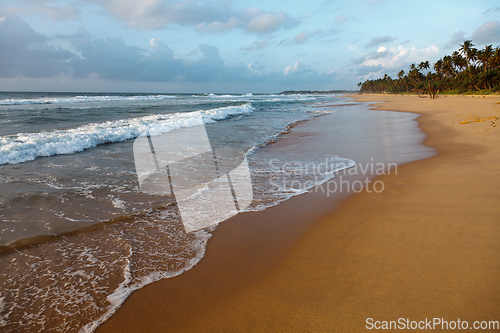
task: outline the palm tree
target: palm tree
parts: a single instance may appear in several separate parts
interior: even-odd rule
[[[454,63],[452,57],[448,55],[447,55],[443,57],[443,74],[448,77],[449,76],[450,77],[457,76],[458,73],[454,67]]]
[[[500,67],[500,47],[496,47],[495,50],[492,55],[491,60],[491,67],[499,69]]]
[[[430,64],[429,61],[424,61],[426,62],[422,62],[418,65],[418,69],[421,70],[425,69],[426,71],[426,75],[427,75],[429,71],[427,70],[430,68]]]
[[[467,67],[469,70],[472,64],[473,66],[476,59],[477,53],[477,49],[473,47],[475,46],[473,45],[471,40],[465,40],[460,46],[460,51],[467,61]]]
[[[488,45],[482,50],[478,51],[477,56],[478,59],[482,66],[483,70],[483,72],[485,72],[490,69],[491,57],[492,59],[493,53],[493,49],[492,45]]]
[[[452,64],[455,69],[455,74],[458,75],[458,72],[467,66],[467,62],[466,61],[459,52],[455,51],[452,55],[451,58]]]
[[[443,76],[444,63],[442,59],[439,59],[434,65],[434,69],[436,72],[440,77]]]
[[[419,85],[420,81],[420,78],[421,74],[418,69],[415,63],[412,63],[410,66],[410,70],[408,74],[408,77],[411,81],[415,88]]]
[[[412,63],[409,67],[409,71],[400,70],[397,75],[398,79],[393,80],[386,74],[381,78],[373,80],[367,80],[361,84],[360,91],[383,92],[403,92],[406,85],[406,91],[427,92],[431,95],[431,98],[435,98],[440,91],[449,91],[461,93],[466,91],[470,91],[488,89],[493,92],[500,92],[500,47],[493,48],[493,45],[487,45],[481,50],[474,48],[474,44],[469,40],[465,40],[458,50],[451,55],[447,55],[437,61],[433,66],[427,61],[423,61],[418,64]]]
[[[408,91],[408,83],[406,79],[405,78],[405,72],[404,70],[400,70],[397,75],[399,80],[398,84],[402,85],[402,83],[404,83],[406,87],[406,91]]]

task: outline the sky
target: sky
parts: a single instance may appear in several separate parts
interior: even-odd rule
[[[386,73],[394,78],[400,69],[407,70],[410,64],[428,60],[432,63],[457,49],[463,40],[472,39],[477,48],[490,44],[500,46],[500,3],[496,0],[423,0],[416,2],[393,0],[351,0],[347,1],[321,0],[295,1],[183,0],[0,0],[0,91],[142,92],[167,93],[183,92],[228,93],[268,93],[286,90],[356,90],[358,82],[379,77]]]

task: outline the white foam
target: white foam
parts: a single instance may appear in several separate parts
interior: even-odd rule
[[[124,141],[135,138],[147,130],[152,135],[159,135],[180,128],[200,125],[200,113],[205,123],[211,123],[231,116],[251,113],[254,109],[249,102],[243,105],[224,107],[214,109],[184,113],[162,114],[151,115],[137,118],[125,119],[100,123],[93,123],[70,129],[33,133],[22,133],[0,137],[0,164],[16,164],[36,159],[37,157],[64,154],[70,154],[94,147],[101,144]]]
[[[114,197],[113,199],[112,197],[112,203],[114,207],[122,210],[125,211],[126,207],[125,203],[124,201],[119,199],[119,198]]]
[[[247,212],[254,211],[263,211],[269,208],[277,205],[295,196],[304,194],[316,186],[321,185],[335,177],[335,173],[352,167],[356,165],[356,161],[346,158],[340,158],[339,156],[336,162],[337,167],[332,169],[327,172],[323,173],[321,178],[315,177],[311,177],[308,181],[304,181],[303,184],[307,184],[309,185],[299,188],[295,188],[289,187],[283,188],[274,195],[272,199],[266,198],[265,203],[261,203],[256,205],[252,205],[243,210]],[[270,171],[263,170],[260,172],[266,173]],[[256,169],[252,171],[256,174]],[[269,195],[269,191],[267,195]]]
[[[0,327],[6,326],[7,324],[6,320],[7,315],[6,314],[4,315],[1,313],[4,311],[5,307],[5,297],[1,297],[1,293],[0,295]]]
[[[169,99],[173,98],[177,98],[177,96],[171,95],[145,95],[123,96],[116,95],[98,96],[87,96],[82,96],[66,97],[50,97],[27,99],[17,99],[13,98],[0,100],[0,105],[19,105],[42,104],[69,104],[80,103],[97,102],[132,101],[153,101]]]
[[[141,277],[139,281],[131,284],[132,278],[130,271],[130,261],[129,259],[132,255],[132,249],[130,248],[129,256],[127,259],[127,264],[124,270],[124,279],[114,291],[114,292],[107,297],[107,299],[110,304],[107,309],[106,313],[96,320],[87,324],[80,329],[79,333],[92,333],[98,327],[113,315],[133,291],[140,289],[147,285],[160,280],[177,276],[191,269],[205,256],[206,244],[211,235],[211,234],[202,231],[198,233],[196,241],[192,246],[199,249],[198,250],[195,256],[187,261],[185,266],[178,270],[169,272],[167,271],[157,271]]]

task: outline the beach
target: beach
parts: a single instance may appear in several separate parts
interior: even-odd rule
[[[378,0],[358,1],[260,2],[222,1],[4,1],[0,29],[0,332],[102,333],[197,332],[348,332],[416,330],[500,332],[500,28],[498,0],[419,2],[422,14],[411,2]]]
[[[377,176],[384,184],[384,191],[377,193],[364,192],[348,196],[339,204],[325,207],[328,201],[315,192],[293,198],[264,212],[241,214],[221,224],[208,244],[205,258],[191,270],[177,277],[155,283],[133,293],[111,319],[98,328],[97,332],[159,331],[282,331],[347,332],[366,331],[368,318],[378,321],[396,321],[401,318],[411,321],[439,318],[448,321],[496,321],[500,308],[500,260],[499,187],[498,183],[500,138],[495,118],[479,122],[464,123],[471,114],[483,117],[498,117],[500,113],[499,97],[443,96],[435,100],[413,96],[366,95],[353,97],[360,102],[385,102],[374,104],[378,109],[418,113],[418,125],[426,135],[424,144],[437,150],[438,155],[399,166],[396,174]]]

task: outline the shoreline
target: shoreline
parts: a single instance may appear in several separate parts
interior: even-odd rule
[[[335,209],[313,195],[298,196],[264,212],[240,214],[237,219],[220,224],[207,249],[206,257],[191,270],[178,277],[160,281],[133,293],[113,317],[98,328],[96,332],[141,331],[244,331],[250,329],[254,331],[364,331],[367,316],[380,320],[397,320],[401,315],[415,320],[439,316],[455,321],[455,315],[472,320],[498,320],[494,316],[500,308],[500,290],[496,283],[500,277],[500,250],[495,242],[500,236],[500,226],[493,224],[499,212],[495,205],[498,187],[493,178],[498,175],[498,129],[492,127],[485,147],[481,137],[470,144],[470,127],[475,131],[489,123],[479,122],[458,129],[448,123],[450,110],[424,110],[422,103],[438,101],[413,97],[365,96],[355,96],[358,101],[392,100],[378,105],[378,109],[411,112],[422,114],[417,120],[427,136],[424,144],[437,148],[440,154],[434,157],[412,162],[399,167],[397,175],[379,176],[389,186],[379,196],[363,192],[346,199]],[[287,220],[319,216],[301,226],[293,225],[288,229],[300,229],[298,233],[272,234],[278,230],[282,231]],[[277,253],[268,253],[265,245],[270,242],[278,242],[272,249],[282,249]],[[478,176],[475,184],[463,183],[472,174]],[[269,230],[268,234],[256,235],[254,230]],[[482,201],[471,198],[470,193],[481,195]],[[491,113],[499,114],[500,106],[493,106]],[[460,101],[456,107],[471,107]],[[246,253],[244,258],[238,258],[234,253]],[[485,155],[487,161],[473,161]],[[481,221],[474,220],[475,214],[480,215]],[[242,265],[239,259],[252,265]],[[486,263],[489,256],[493,263]],[[265,222],[274,222],[266,227]]]

